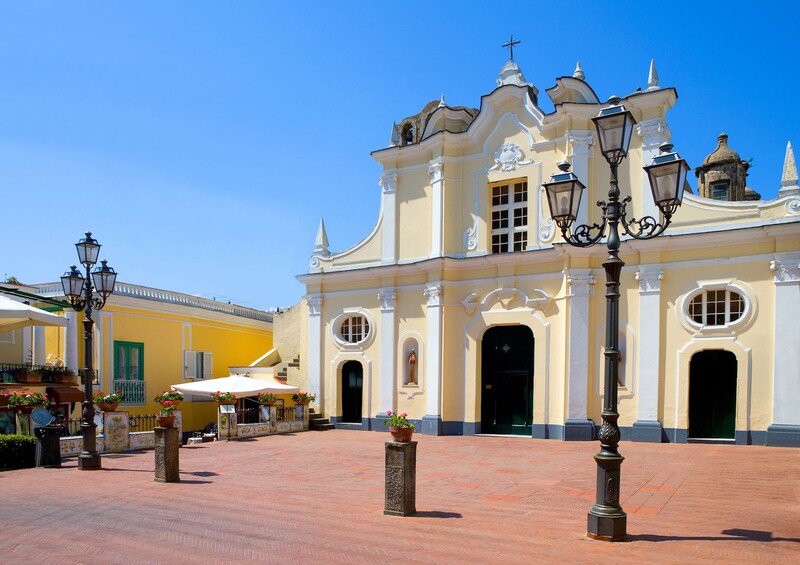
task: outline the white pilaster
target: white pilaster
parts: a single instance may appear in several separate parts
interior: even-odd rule
[[[441,391],[442,387],[441,374],[442,304],[442,287],[436,284],[429,284],[424,291],[427,305],[427,355],[426,372],[427,392],[426,419],[438,422],[434,433],[438,435],[440,431],[439,426],[441,418]],[[432,431],[428,429],[422,431]]]
[[[395,313],[396,295],[393,289],[382,289],[378,295],[381,313],[380,324],[380,397],[379,413],[385,415],[388,410],[395,410],[394,404],[396,376]]]
[[[572,171],[585,186],[590,186],[589,180],[589,158],[591,154],[590,146],[594,143],[594,138],[592,132],[587,130],[571,130],[568,137],[571,147],[571,163]],[[588,224],[588,211],[592,206],[593,200],[584,194],[584,200],[580,205],[575,225]]]
[[[23,363],[30,364],[34,363],[33,346],[33,334],[32,327],[28,326],[21,329],[20,332],[22,336],[22,359]]]
[[[398,231],[396,209],[396,196],[397,174],[393,172],[382,175],[378,184],[382,187],[382,208],[383,212],[382,233],[382,262],[390,264],[396,263],[397,255],[396,235]]]
[[[309,295],[306,300],[309,314],[308,335],[308,361],[307,365],[308,379],[308,392],[315,395],[317,399],[316,403],[324,413],[325,408],[323,390],[321,379],[322,373],[322,355],[321,351],[322,343],[321,315],[323,300],[322,295]]]
[[[659,370],[661,366],[660,353],[660,288],[663,275],[660,265],[641,266],[635,277],[639,283],[639,326],[640,342],[637,371],[638,375],[638,385],[637,389],[638,403],[637,420],[634,424],[633,441],[661,442],[661,426],[658,420],[659,394]]]
[[[671,132],[664,118],[658,118],[644,120],[636,125],[637,134],[642,138],[642,165],[647,166],[651,164],[656,156],[660,153],[659,146],[664,143],[669,141],[671,137]],[[658,220],[660,212],[653,199],[647,173],[642,169],[642,180],[639,192],[636,187],[631,187],[634,206],[637,200],[641,201],[642,217],[650,216]]]
[[[770,266],[774,274],[775,293],[774,378],[773,425],[790,425],[796,428],[795,433],[800,434],[800,370],[800,323],[800,254],[778,254]]]
[[[64,346],[65,356],[65,366],[77,373],[79,369],[78,362],[78,346],[80,331],[78,321],[78,313],[71,310],[65,310],[65,317],[69,323],[65,329],[65,342]]]
[[[33,334],[33,364],[38,365],[44,365],[46,361],[45,327],[41,326],[34,326]]]
[[[442,157],[430,161],[428,171],[431,178],[432,196],[431,239],[431,257],[439,257],[443,255],[443,226],[444,222],[443,209],[444,173],[444,161]]]
[[[571,269],[564,272],[568,286],[569,308],[569,325],[568,336],[569,350],[567,362],[567,388],[568,399],[564,438],[566,440],[591,440],[595,428],[588,417],[589,345],[589,299],[594,293],[595,278],[589,269]]]

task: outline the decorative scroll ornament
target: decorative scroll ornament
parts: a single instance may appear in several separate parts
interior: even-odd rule
[[[532,164],[532,159],[524,160],[524,154],[521,148],[514,143],[505,143],[495,152],[493,157],[496,164],[490,170],[494,171],[499,170],[503,172],[514,171],[521,166]]]
[[[786,209],[789,215],[800,215],[800,199],[791,199],[786,204]]]
[[[441,301],[442,287],[437,285],[425,287],[424,294],[427,300],[427,306],[441,306]]]
[[[473,224],[464,231],[464,235],[463,240],[465,246],[468,251],[473,251],[477,249],[478,243],[478,221],[477,217],[473,213]]]
[[[510,309],[514,304],[518,300],[524,303],[525,307],[529,308],[532,312],[537,311],[546,312],[553,302],[553,298],[543,290],[539,289],[535,289],[530,297],[520,290],[515,288],[499,288],[489,292],[482,298],[476,293],[471,293],[464,298],[461,303],[468,315],[473,315],[477,310],[482,311],[490,310],[494,305],[499,303],[506,310]]]
[[[780,259],[771,261],[770,268],[773,271],[775,283],[796,283],[800,282],[800,258],[790,258],[788,259]]]
[[[443,174],[444,160],[440,157],[429,163],[428,171],[431,178],[432,182],[436,182],[442,180]]]

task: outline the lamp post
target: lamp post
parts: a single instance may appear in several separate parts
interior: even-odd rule
[[[609,256],[603,264],[606,275],[606,297],[605,388],[601,427],[599,433],[601,449],[594,457],[597,464],[596,500],[588,515],[587,535],[591,538],[606,541],[623,541],[626,537],[626,515],[619,503],[622,456],[618,453],[619,434],[617,404],[618,399],[617,386],[620,355],[618,339],[619,322],[620,274],[624,263],[619,257],[620,231],[636,239],[649,239],[660,235],[671,222],[671,218],[681,203],[688,167],[687,163],[672,151],[672,144],[663,144],[660,148],[661,152],[650,165],[644,168],[648,175],[654,200],[664,218],[660,222],[651,216],[627,219],[626,206],[631,200],[630,196],[621,199],[618,184],[618,166],[627,155],[633,127],[635,121],[631,113],[623,107],[619,98],[613,97],[594,119],[601,151],[611,168],[611,178],[607,201],[596,202],[603,212],[602,224],[580,225],[573,230],[571,226],[576,219],[582,193],[585,187],[569,169],[569,162],[558,163],[561,173],[554,174],[548,183],[544,183],[552,218],[560,229],[565,242],[577,247],[588,247],[598,243],[605,235]]]
[[[82,405],[82,426],[83,448],[78,458],[78,467],[82,470],[96,470],[101,468],[101,459],[96,450],[96,425],[94,421],[95,412],[92,397],[92,385],[94,370],[93,326],[92,312],[103,308],[108,297],[113,293],[117,274],[103,259],[100,266],[90,273],[90,268],[96,264],[101,245],[91,237],[91,232],[86,232],[85,237],[76,244],[79,260],[85,269],[85,277],[74,264],[61,278],[62,285],[65,296],[75,311],[84,311],[84,358],[85,362],[84,377],[84,399]]]

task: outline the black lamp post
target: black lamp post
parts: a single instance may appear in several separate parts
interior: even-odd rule
[[[84,378],[84,400],[82,404],[82,424],[83,448],[78,458],[78,465],[80,470],[95,470],[101,468],[101,459],[96,450],[96,425],[94,421],[94,412],[92,384],[94,371],[93,360],[93,326],[92,311],[102,309],[108,297],[113,293],[117,274],[105,261],[89,275],[91,267],[96,264],[101,245],[91,237],[91,232],[86,232],[85,237],[76,244],[80,263],[85,267],[85,277],[74,265],[60,278],[65,296],[75,311],[84,311],[84,357],[85,361]]]
[[[623,233],[637,239],[649,239],[660,235],[671,222],[671,217],[681,203],[688,167],[687,163],[672,151],[672,144],[663,144],[660,148],[661,154],[655,158],[652,164],[644,168],[648,175],[654,200],[664,218],[660,222],[651,216],[627,220],[626,205],[631,201],[631,197],[619,198],[617,169],[627,153],[635,120],[630,112],[624,108],[619,98],[611,97],[607,106],[594,118],[601,151],[610,166],[611,176],[607,202],[601,200],[596,203],[603,211],[603,224],[583,225],[570,229],[576,218],[582,193],[585,187],[569,169],[569,163],[559,163],[560,173],[554,174],[549,183],[544,183],[552,216],[567,243],[577,247],[587,247],[596,244],[605,236],[609,254],[603,265],[606,275],[606,321],[604,406],[599,434],[601,448],[595,459],[597,466],[596,501],[588,515],[587,535],[594,539],[609,541],[623,541],[626,537],[626,515],[619,503],[621,480],[621,464],[624,459],[618,452],[620,436],[617,407],[617,388],[620,353],[618,344],[620,272],[625,263],[619,258],[620,236],[620,223]]]

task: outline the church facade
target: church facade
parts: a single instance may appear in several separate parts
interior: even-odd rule
[[[607,195],[610,174],[591,119],[604,107],[579,68],[546,91],[556,110],[545,114],[538,105],[539,92],[509,60],[478,109],[432,103],[392,128],[391,145],[372,154],[384,169],[379,181],[381,209],[375,228],[351,249],[331,253],[322,222],[307,274],[299,276],[307,291],[300,308],[306,387],[317,396],[316,407],[339,427],[383,430],[387,412],[407,412],[419,432],[429,434],[513,434],[565,440],[595,439],[604,398],[605,244],[581,249],[566,244],[550,216],[543,185],[566,159],[587,189],[577,223],[601,223],[601,210],[593,204]],[[713,199],[687,192],[666,233],[648,242],[624,238],[619,253],[626,264],[621,274],[619,412],[623,439],[658,442],[706,440],[800,446],[800,195],[794,158],[788,147],[779,197],[770,201]],[[660,87],[653,65],[647,87],[621,99],[636,119],[629,154],[619,167],[621,196],[631,196],[630,215],[659,217],[644,170],[671,136],[667,115],[678,99],[675,88]]]

